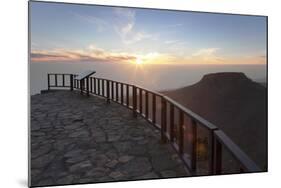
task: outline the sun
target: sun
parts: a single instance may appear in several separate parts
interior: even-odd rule
[[[137,58],[135,62],[135,63],[139,65],[142,64],[143,64],[143,60],[141,58]]]

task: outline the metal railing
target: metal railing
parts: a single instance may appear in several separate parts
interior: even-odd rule
[[[161,131],[161,141],[165,143],[169,142],[177,152],[187,168],[188,168],[194,176],[197,170],[198,128],[203,129],[207,132],[208,142],[208,168],[208,174],[222,174],[222,148],[225,148],[234,158],[238,163],[240,168],[240,172],[258,172],[262,171],[241,149],[221,130],[215,125],[165,95],[134,85],[106,79],[94,77],[89,77],[81,81],[75,80],[75,74],[48,74],[48,89],[60,87],[80,90],[81,94],[96,95],[106,98],[108,102],[113,101],[122,105],[132,110],[134,116],[140,115]],[[51,86],[50,77],[54,77],[55,84]],[[58,84],[58,78],[62,79],[61,84]],[[67,77],[69,80],[68,84],[64,83]],[[187,145],[192,146],[187,149]]]

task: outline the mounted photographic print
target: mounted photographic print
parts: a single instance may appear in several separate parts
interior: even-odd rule
[[[267,113],[267,16],[230,14],[109,6],[82,4],[29,1],[29,84],[30,88],[29,139],[29,186],[33,187],[93,183],[156,179],[226,174],[240,174],[267,171],[267,132],[268,128]]]

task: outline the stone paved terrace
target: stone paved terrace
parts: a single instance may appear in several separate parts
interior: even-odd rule
[[[130,180],[160,178],[189,176],[188,172],[181,161],[178,156],[169,144],[160,144],[160,132],[144,119],[140,118],[134,118],[131,110],[113,102],[109,104],[103,98],[91,96],[91,97],[82,96],[77,91],[56,91],[32,96],[31,99],[31,186],[38,186],[83,183],[105,182],[109,181]]]

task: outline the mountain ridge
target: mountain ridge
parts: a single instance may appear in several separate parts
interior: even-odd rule
[[[160,92],[170,97],[201,116],[216,125],[221,129],[251,157],[262,169],[267,170],[267,89],[260,84],[249,79],[244,73],[238,72],[224,72],[220,73],[215,73],[204,75],[200,81],[192,85],[174,90]]]

